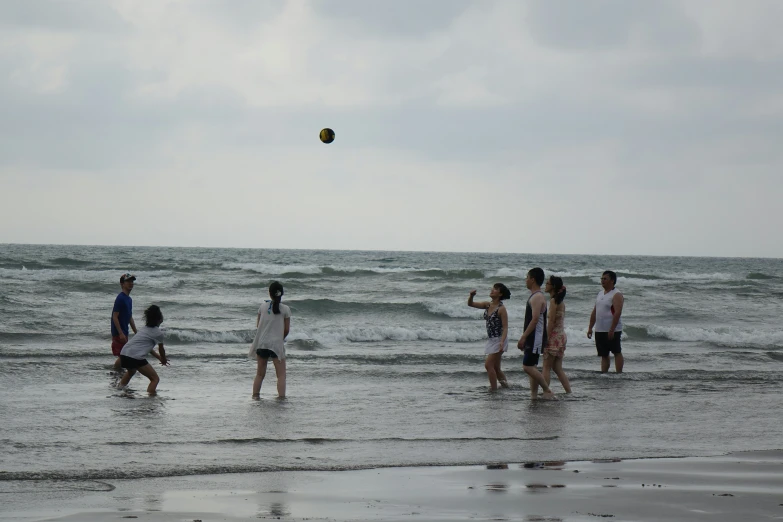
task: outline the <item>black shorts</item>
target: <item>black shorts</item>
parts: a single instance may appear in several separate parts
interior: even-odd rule
[[[120,354],[121,366],[129,370],[132,369],[136,369],[144,366],[150,363],[145,359],[141,359],[141,360],[126,356]]]
[[[523,362],[523,366],[537,366],[539,361],[540,354],[533,353],[532,348],[526,348],[524,351]]]
[[[263,359],[270,359],[268,358],[276,359],[278,358],[277,354],[274,351],[266,349],[257,349],[256,351],[257,355]]]
[[[608,336],[608,332],[595,332],[595,342],[598,356],[604,357],[608,357],[610,352],[614,354],[621,354],[621,341],[622,331],[616,331],[612,340],[609,340]]]

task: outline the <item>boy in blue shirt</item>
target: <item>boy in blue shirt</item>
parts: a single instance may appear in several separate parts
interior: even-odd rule
[[[128,325],[136,333],[137,329],[132,316],[132,300],[130,294],[134,286],[135,276],[129,273],[121,275],[120,282],[122,290],[117,296],[114,303],[111,320],[111,330],[112,338],[111,349],[116,358],[113,368],[117,371],[121,371],[121,364],[120,353],[123,347],[128,341],[129,330]]]

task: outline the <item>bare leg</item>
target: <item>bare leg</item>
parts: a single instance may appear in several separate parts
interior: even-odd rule
[[[536,398],[537,396],[538,386],[540,385],[544,391],[543,396],[544,399],[555,399],[554,395],[536,366],[523,366],[524,371],[529,375],[531,382],[531,398]]]
[[[542,374],[547,385],[551,384],[550,383],[550,374],[552,367],[552,358],[545,355],[544,357]]]
[[[502,352],[500,352],[496,355],[498,355],[495,359],[495,364],[494,368],[498,379],[498,381],[501,387],[507,388],[508,386],[507,380],[505,374],[501,371]]]
[[[285,360],[272,359],[275,369],[277,378],[277,382],[278,398],[285,398],[286,394],[286,364]]]
[[[148,394],[152,395],[156,395],[156,389],[159,382],[159,377],[154,368],[150,364],[146,364],[145,366],[138,368],[139,373],[147,377],[150,381],[147,390]]]
[[[122,371],[121,362],[121,361],[120,357],[117,357],[114,363],[113,368],[116,371]]]
[[[495,369],[495,362],[492,358],[497,354],[488,354],[485,359],[485,369],[487,373],[490,384],[490,389],[493,391],[497,390],[497,375]]]
[[[127,386],[132,377],[135,375],[136,371],[135,369],[129,369],[121,379],[118,384],[118,387],[122,387]]]
[[[569,381],[562,367],[563,359],[558,357],[554,362],[553,368],[564,389],[566,393],[570,394],[571,390]]]
[[[252,394],[252,399],[258,399],[260,396],[260,391],[266,372],[268,359],[266,358],[257,357],[257,371],[256,376],[253,383]]]
[[[610,363],[610,358],[607,354],[607,356],[601,356],[601,372],[603,373],[607,373],[609,369]]]
[[[618,353],[616,354],[615,355],[615,364],[616,372],[618,373],[622,373],[623,368],[624,364],[624,358],[622,354],[623,353]],[[608,368],[607,366],[607,370],[608,372]]]

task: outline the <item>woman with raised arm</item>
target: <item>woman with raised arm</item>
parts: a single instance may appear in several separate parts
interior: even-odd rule
[[[472,301],[477,292],[475,289],[470,292],[467,304],[471,307],[484,310],[488,339],[485,346],[485,368],[487,372],[490,384],[491,391],[497,390],[498,381],[502,387],[508,387],[505,375],[501,369],[502,354],[508,350],[508,317],[506,309],[502,301],[510,298],[511,294],[507,287],[501,283],[495,283],[489,294],[491,301],[477,302]]]

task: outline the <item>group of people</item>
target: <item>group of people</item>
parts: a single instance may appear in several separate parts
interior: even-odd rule
[[[523,352],[523,369],[530,379],[531,398],[537,398],[539,387],[543,390],[542,399],[556,399],[550,388],[550,375],[553,370],[566,393],[571,393],[570,383],[563,367],[567,338],[564,328],[566,288],[561,277],[551,275],[544,286],[545,272],[537,267],[528,271],[525,282],[530,294],[527,300],[522,334],[516,346]],[[601,372],[608,372],[610,364],[610,353],[614,355],[616,372],[622,373],[624,361],[621,348],[623,295],[615,288],[617,277],[615,272],[608,270],[601,275],[602,290],[598,293],[590,318],[587,333],[587,338],[593,338],[594,330],[597,353],[601,358]],[[474,302],[477,290],[470,291],[467,303],[470,307],[484,310],[488,339],[485,346],[485,365],[491,390],[497,390],[498,386],[509,387],[501,366],[502,355],[508,350],[509,319],[503,301],[512,297],[509,290],[503,283],[495,283],[489,293],[490,301]],[[538,370],[539,359],[543,354],[543,371]],[[549,304],[545,298],[545,293],[549,295]]]
[[[111,318],[112,352],[115,357],[114,370],[122,376],[117,384],[118,388],[125,389],[134,375],[139,372],[150,380],[147,390],[150,395],[155,395],[160,380],[158,374],[145,358],[152,354],[163,365],[169,365],[163,342],[164,334],[160,327],[163,321],[163,314],[157,305],[151,305],[144,312],[145,326],[137,329],[132,312],[132,300],[130,296],[136,280],[135,274],[125,273],[120,278],[121,291],[115,299]],[[272,359],[276,371],[278,396],[284,399],[286,391],[285,339],[289,333],[291,312],[289,307],[281,303],[284,290],[281,283],[274,281],[269,286],[270,300],[265,301],[259,309],[256,322],[257,331],[250,349],[249,357],[257,360],[256,376],[253,383],[252,399],[260,399],[260,391],[266,372],[269,359]],[[135,336],[130,337],[131,328]]]
[[[543,290],[545,272],[537,267],[528,271],[524,282],[530,293],[526,304],[523,332],[516,346],[523,351],[523,369],[530,379],[531,398],[538,398],[539,387],[543,390],[542,399],[556,399],[550,387],[550,374],[554,371],[566,393],[571,393],[570,383],[563,369],[563,361],[567,339],[564,328],[566,288],[561,278],[553,275],[547,280]],[[136,277],[126,272],[119,278],[122,290],[116,297],[111,317],[112,352],[116,359],[114,365],[116,371],[126,370],[116,386],[125,388],[137,371],[149,379],[148,393],[154,396],[160,378],[146,359],[150,354],[164,365],[169,365],[163,342],[162,313],[158,305],[151,305],[144,312],[145,326],[137,329],[133,318],[131,293]],[[256,331],[248,356],[258,362],[252,388],[252,398],[258,400],[270,358],[275,368],[278,396],[283,399],[286,393],[286,368],[285,339],[290,331],[291,309],[280,302],[285,291],[281,283],[274,281],[269,286],[269,298],[259,308],[256,320]],[[610,353],[614,354],[616,372],[622,372],[624,362],[621,349],[623,295],[615,288],[617,274],[606,270],[601,277],[602,287],[590,317],[587,336],[592,339],[595,327],[595,341],[598,354],[601,358],[601,372],[607,372],[610,365]],[[488,338],[485,348],[485,366],[492,391],[509,385],[501,367],[502,356],[508,349],[509,319],[503,301],[512,297],[509,289],[503,283],[495,283],[489,292],[490,301],[475,302],[476,289],[470,292],[467,305],[484,311]],[[543,372],[538,370],[539,359],[543,354]],[[129,339],[129,326],[135,335]],[[544,292],[550,296],[548,304]]]

